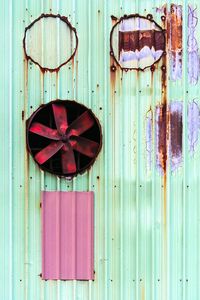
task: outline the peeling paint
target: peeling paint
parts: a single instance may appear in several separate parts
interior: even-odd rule
[[[175,81],[182,78],[182,62],[183,56],[182,58],[183,53],[182,36],[183,36],[182,29],[182,5],[171,4],[170,9],[170,11],[167,10],[167,6],[166,4],[160,7],[156,8],[155,7],[155,11],[160,14],[164,14],[165,15],[160,18],[164,21],[166,19],[167,26],[166,27],[167,39],[167,43],[168,45],[166,49],[169,56],[170,72],[170,79],[174,81]]]
[[[110,41],[111,52],[114,58],[117,63],[122,69],[133,70],[143,70],[149,67],[155,63],[159,61],[163,54],[165,49],[165,35],[162,28],[152,19],[152,15],[148,15],[147,17],[136,15],[129,15],[121,18],[113,27],[111,32]]]
[[[188,7],[188,37],[187,42],[188,62],[188,71],[189,83],[193,85],[196,85],[198,81],[200,73],[200,56],[198,42],[196,36],[196,29],[198,21],[197,12],[197,8],[193,8],[190,4]]]
[[[167,19],[167,32],[169,47],[168,52],[169,50],[170,64],[170,78],[175,81],[175,80],[183,78],[182,77],[182,55],[183,51],[182,44],[182,6],[180,5],[171,4],[170,10],[170,14],[168,14]]]
[[[170,163],[171,171],[175,171],[182,163],[182,132],[183,128],[182,119],[182,112],[183,106],[182,102],[178,101],[172,101],[169,105],[165,104],[158,105],[155,112],[156,124],[156,166],[159,171],[162,175],[166,174],[167,165]],[[147,158],[149,155],[147,151]],[[151,143],[148,141],[149,145]]]
[[[188,104],[188,138],[189,150],[191,154],[194,154],[199,138],[200,120],[200,111],[197,101],[196,103],[196,99],[193,100],[193,101]]]

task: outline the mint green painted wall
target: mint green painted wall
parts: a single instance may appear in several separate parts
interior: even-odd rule
[[[187,134],[187,102],[199,97],[199,84],[194,87],[188,85],[186,55],[184,51],[183,70],[183,79],[176,82],[168,81],[168,101],[182,100],[184,104],[183,131],[183,164],[175,173],[167,172],[166,224],[164,224],[164,197],[163,178],[156,170],[154,160],[152,171],[147,170],[146,162],[145,121],[147,111],[161,101],[161,72],[159,67],[152,80],[150,70],[138,73],[117,71],[115,86],[111,87],[110,74],[109,36],[112,25],[111,15],[119,17],[125,14],[136,13],[143,15],[151,13],[160,25],[160,17],[153,8],[163,5],[166,1],[95,0],[43,1],[24,0],[10,1],[1,0],[0,20],[1,42],[0,52],[1,62],[0,95],[1,95],[0,132],[1,141],[0,152],[1,191],[0,196],[0,300],[7,300],[124,300],[134,299],[161,300],[200,300],[200,207],[199,200],[200,178],[199,174],[200,152],[200,143],[193,157],[188,153]],[[60,179],[39,170],[31,157],[27,154],[25,142],[25,121],[41,103],[46,103],[56,98],[65,99],[75,99],[91,108],[101,122],[103,130],[103,148],[96,162],[91,170],[71,181]],[[39,275],[41,271],[41,247],[40,190],[86,191],[91,190],[95,192],[95,281],[83,282],[77,281],[42,281]],[[37,66],[25,61],[22,43],[25,27],[43,12],[66,15],[77,30],[79,45],[74,61],[61,68],[60,73],[48,73],[42,74]],[[183,5],[184,49],[186,49],[187,0],[176,1]],[[198,5],[198,14],[200,14],[200,4],[191,0],[192,5]],[[200,23],[196,34],[200,37]],[[21,119],[24,110],[24,120]]]

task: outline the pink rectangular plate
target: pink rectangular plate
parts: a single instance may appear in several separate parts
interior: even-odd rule
[[[89,280],[94,279],[94,253],[93,249],[94,245],[94,196],[93,192],[42,192],[42,279],[51,279],[70,280],[74,279],[81,280]]]

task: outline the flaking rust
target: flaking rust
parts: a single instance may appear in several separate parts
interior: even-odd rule
[[[118,20],[114,19],[113,22],[113,27],[111,31],[110,38],[110,47],[112,55],[116,63],[121,69],[126,71],[131,70],[144,70],[150,67],[156,63],[160,60],[163,54],[165,47],[165,35],[161,26],[158,25],[153,19],[153,15],[141,16],[137,14],[133,14],[131,15],[125,15]]]
[[[111,50],[110,53],[110,76],[111,92],[112,99],[114,96],[116,83],[116,79],[117,67],[116,63],[114,59],[114,54]]]
[[[170,59],[171,67],[170,65],[171,71],[171,76],[172,80],[182,79],[182,51],[183,53],[182,44],[182,6],[180,5],[171,4],[170,12],[170,16],[168,17],[167,32],[168,37],[169,41],[169,50],[171,58]]]
[[[183,44],[183,39],[182,18],[182,5],[171,4],[169,10],[166,4],[160,8],[156,8],[156,12],[165,14],[161,17],[162,20],[166,19],[167,44],[168,44],[167,48],[168,56],[169,54],[170,72],[170,78],[174,81],[182,78],[182,66]]]
[[[182,106],[183,106],[182,102],[172,102],[170,105],[170,154],[171,170],[174,171],[179,167],[182,161],[182,133],[183,129],[182,118]]]

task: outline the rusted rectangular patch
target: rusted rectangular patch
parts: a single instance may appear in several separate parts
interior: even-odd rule
[[[52,279],[69,280],[75,279],[80,280],[87,280],[94,279],[93,252],[94,243],[93,232],[94,197],[93,192],[42,192],[42,278],[46,280]]]
[[[120,66],[125,69],[144,69],[151,66],[160,59],[163,54],[165,50],[165,34],[161,27],[155,22],[151,18],[139,17],[130,15],[130,16],[122,18],[122,20],[113,27],[111,34],[111,46],[114,57],[119,61]]]
[[[159,50],[163,50],[164,51],[165,46],[164,44],[163,33],[159,31],[151,30],[142,31],[136,30],[138,31],[123,32],[119,31],[119,54],[122,50],[127,51],[136,51],[136,50],[140,51],[145,46],[150,48],[154,47],[155,51]]]
[[[182,7],[181,5],[171,4],[170,9],[170,13],[167,13],[167,30],[168,46],[168,50],[170,58],[170,78],[173,80],[181,79],[182,77],[182,58],[183,48],[182,41],[183,37],[182,30]]]

